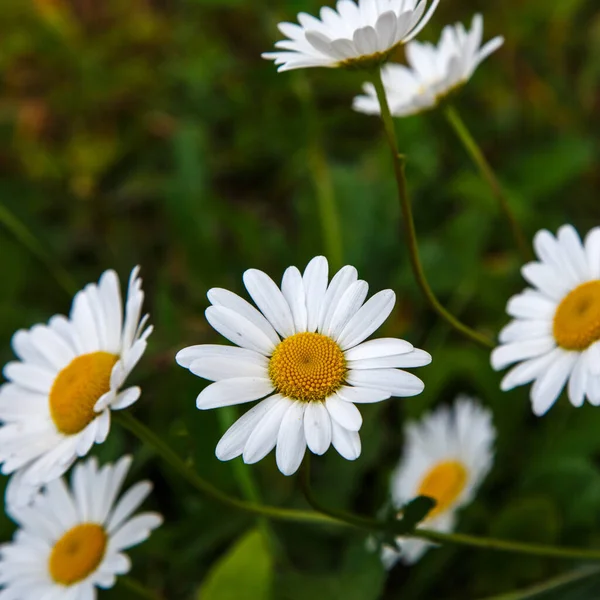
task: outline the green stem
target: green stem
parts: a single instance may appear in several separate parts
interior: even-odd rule
[[[419,528],[412,533],[410,537],[415,537],[438,543],[447,542],[479,548],[523,554],[558,558],[600,561],[600,550],[587,550],[576,548],[553,546],[525,543],[515,541],[501,540],[493,538],[481,537],[457,533],[443,533]]]
[[[536,585],[529,587],[525,589],[511,592],[486,598],[485,600],[524,600],[536,597],[543,593],[549,592],[570,584],[583,580],[600,573],[600,567],[590,567],[578,569],[561,575]]]
[[[278,520],[325,525],[348,526],[368,531],[388,532],[395,535],[394,524],[324,507],[313,495],[310,488],[309,473],[309,465],[304,465],[302,482],[304,493],[308,502],[318,512],[313,512],[285,509],[248,502],[229,496],[202,478],[191,468],[157,435],[127,412],[114,414],[114,418],[124,427],[136,435],[140,440],[153,448],[177,472],[199,491],[213,500],[237,510]],[[525,554],[562,558],[600,561],[600,550],[585,550],[574,548],[548,546],[487,538],[455,533],[443,533],[418,528],[408,536],[439,543],[445,542],[474,547]]]
[[[141,583],[134,579],[128,576],[123,576],[118,578],[118,583],[123,587],[134,593],[138,596],[142,598],[146,598],[148,600],[163,600],[162,596],[146,587]]]
[[[451,326],[466,337],[475,342],[487,348],[493,348],[495,343],[487,337],[464,324],[451,314],[439,301],[432,290],[427,280],[420,260],[417,237],[410,200],[408,194],[405,173],[405,158],[399,152],[393,120],[379,69],[374,74],[373,80],[381,108],[381,113],[385,134],[392,153],[393,163],[403,217],[403,228],[412,268],[416,280],[423,294],[433,310]]]
[[[497,200],[510,226],[514,240],[523,260],[526,262],[532,259],[532,254],[522,229],[512,210],[508,199],[493,170],[456,109],[449,104],[444,111],[448,121],[481,174],[488,184]]]
[[[68,272],[59,264],[52,259],[52,255],[43,247],[38,240],[20,220],[5,206],[0,203],[0,221],[25,248],[50,270],[53,276],[66,293],[71,296],[75,294],[79,288]]]
[[[173,451],[161,438],[130,414],[126,412],[114,413],[114,419],[125,428],[129,430],[143,442],[154,449],[169,465],[200,492],[209,498],[231,508],[244,511],[252,514],[280,520],[327,525],[344,525],[332,519],[317,513],[278,508],[245,501],[231,497],[202,478]]]
[[[294,85],[297,95],[302,103],[307,131],[308,141],[307,150],[308,164],[315,188],[323,235],[326,252],[333,269],[339,269],[343,263],[343,241],[339,213],[337,208],[334,187],[330,171],[323,147],[320,127],[311,86],[307,79],[302,74],[298,74]]]

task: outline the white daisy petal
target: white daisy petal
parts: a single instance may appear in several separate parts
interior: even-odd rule
[[[338,397],[347,402],[356,403],[374,403],[386,400],[390,398],[392,394],[384,390],[378,389],[372,389],[368,387],[352,386],[342,386],[337,392]]]
[[[560,352],[557,358],[548,369],[542,372],[533,385],[531,391],[531,396],[533,412],[538,416],[544,415],[554,403],[560,394],[577,360],[577,354],[572,352]]]
[[[392,338],[382,338],[378,339],[372,340],[363,343],[348,350],[345,353],[347,360],[352,361],[357,361],[363,359],[373,359],[398,355],[407,353],[413,350],[412,344],[403,340]]]
[[[304,288],[304,283],[300,271],[295,267],[289,267],[284,273],[282,280],[281,290],[290,308],[293,318],[296,332],[306,331],[307,327],[307,315],[306,296]]]
[[[215,453],[218,459],[222,461],[227,461],[241,455],[251,434],[267,413],[278,402],[283,398],[278,394],[274,394],[259,403],[250,409],[231,426],[221,438],[216,448]]]
[[[350,431],[359,431],[363,421],[360,412],[352,402],[345,401],[337,395],[333,395],[328,398],[325,405],[333,420],[334,420],[341,426]]]
[[[304,288],[306,293],[307,305],[307,331],[315,332],[318,326],[322,303],[326,294],[328,274],[328,264],[325,257],[319,256],[311,260],[304,271],[303,278]]]
[[[327,289],[323,303],[320,317],[318,331],[327,335],[331,335],[331,321],[341,300],[345,293],[352,284],[357,281],[358,277],[356,269],[351,266],[345,266],[333,277]]]
[[[270,341],[274,345],[278,344],[280,340],[275,330],[262,313],[261,313],[248,302],[236,294],[224,289],[217,288],[213,288],[208,291],[207,297],[213,306],[226,308],[236,313],[248,321],[262,332]]]
[[[391,290],[384,290],[379,292],[369,299],[347,324],[342,331],[337,341],[342,349],[346,350],[355,346],[362,342],[382,325],[392,311],[395,304],[395,293]]]
[[[327,409],[322,402],[311,402],[306,405],[304,416],[304,428],[306,443],[309,449],[314,453],[318,455],[324,454],[328,449],[331,444],[331,419]]]
[[[240,404],[260,399],[274,391],[272,383],[269,379],[257,377],[237,377],[218,381],[208,386],[198,395],[196,403],[197,407],[202,410]]]
[[[245,272],[243,276],[243,280],[248,292],[258,307],[277,332],[283,337],[289,336],[295,334],[295,325],[289,305],[281,291],[270,277],[261,271],[254,269],[250,269]]]
[[[589,232],[585,239],[585,250],[590,273],[590,279],[600,279],[600,228],[596,227]]]
[[[532,358],[545,354],[553,349],[556,345],[554,338],[550,336],[543,337],[505,344],[496,348],[492,353],[491,360],[492,367],[496,370],[500,370],[513,363]]]
[[[336,421],[332,421],[332,444],[341,456],[347,460],[352,461],[356,460],[361,455],[361,441],[358,432],[353,431],[349,431],[341,426]]]
[[[340,299],[334,313],[331,318],[328,329],[325,333],[331,337],[337,340],[346,326],[362,306],[368,294],[368,284],[364,281],[360,280],[351,284]]]
[[[305,453],[307,444],[303,425],[306,403],[297,401],[290,405],[283,417],[277,438],[276,457],[277,464],[280,471],[287,476],[294,474],[299,467]]]
[[[275,348],[273,341],[265,334],[264,330],[260,328],[239,313],[231,309],[220,306],[211,306],[205,311],[206,318],[213,328],[230,341],[244,348],[269,356]]]
[[[371,369],[369,370],[350,370],[347,376],[348,383],[360,387],[364,387],[382,391],[398,397],[408,397],[420,394],[424,388],[423,382],[418,378],[410,373],[396,369]]]
[[[278,400],[269,408],[250,434],[244,447],[243,454],[243,459],[246,464],[253,464],[261,460],[274,448],[277,443],[280,428],[284,416],[291,405],[290,401],[282,397],[278,397]]]

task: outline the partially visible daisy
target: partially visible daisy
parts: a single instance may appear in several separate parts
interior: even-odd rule
[[[280,71],[311,67],[370,67],[385,61],[394,49],[414,38],[428,22],[436,8],[439,0],[434,0],[425,15],[427,0],[357,0],[339,0],[335,10],[326,6],[320,10],[320,20],[303,12],[298,15],[299,24],[279,23],[279,29],[288,39],[280,41],[274,45],[281,50],[262,54],[263,58],[274,60]]]
[[[481,14],[476,14],[473,19],[470,32],[466,31],[463,25],[459,23],[453,26],[445,26],[437,47],[429,43],[412,42],[406,46],[406,56],[409,67],[397,64],[387,64],[382,70],[383,81],[392,114],[399,117],[411,115],[433,108],[444,98],[463,85],[469,80],[480,63],[503,44],[503,37],[496,37],[489,41],[482,47],[483,21]],[[374,87],[370,82],[363,85],[365,95],[355,97],[353,108],[358,111],[369,114],[380,114],[380,108]]]
[[[212,305],[206,311],[207,320],[222,335],[238,346],[202,345],[185,348],[177,354],[176,361],[196,375],[215,382],[203,390],[197,398],[198,409],[208,409],[254,401],[267,397],[241,417],[223,436],[215,450],[219,460],[229,460],[241,455],[247,464],[262,460],[275,446],[278,468],[287,476],[298,470],[307,446],[314,454],[323,455],[332,444],[345,459],[354,460],[361,454],[359,432],[363,418],[354,403],[375,403],[395,396],[404,397],[418,395],[424,388],[423,381],[401,369],[426,365],[432,360],[429,354],[400,339],[387,338],[365,341],[389,316],[395,304],[395,293],[391,290],[380,291],[367,301],[368,283],[359,279],[355,267],[345,266],[328,282],[328,263],[324,257],[315,257],[302,273],[294,266],[285,271],[280,289],[268,275],[255,269],[245,271],[244,284],[259,310],[237,295],[224,289],[211,289],[207,295]]]
[[[38,493],[31,505],[19,508],[11,507],[8,513],[20,527],[12,541],[0,547],[0,598],[8,600],[96,600],[96,587],[105,589],[113,587],[117,575],[127,574],[132,564],[123,551],[146,540],[152,531],[163,522],[160,514],[148,512],[132,516],[153,488],[149,482],[138,482],[116,501],[131,463],[131,457],[123,457],[114,466],[109,464],[99,469],[95,458],[79,464],[73,470],[70,490],[62,478],[54,480]]]
[[[410,423],[406,426],[403,456],[391,479],[391,492],[393,505],[399,509],[417,496],[427,496],[436,500],[437,504],[419,526],[433,531],[450,532],[455,528],[457,510],[471,502],[477,490],[492,466],[493,458],[493,446],[496,435],[490,411],[481,407],[475,400],[464,396],[459,396],[452,408],[443,407],[427,415],[419,423]],[[391,567],[399,559],[408,564],[416,562],[432,544],[419,539],[397,538],[399,550],[386,546],[383,550],[382,559],[387,568]]]
[[[69,318],[59,315],[52,318],[47,325],[37,325],[29,330],[20,330],[13,336],[12,345],[19,360],[5,365],[3,373],[8,382],[0,388],[0,459],[4,475],[19,471],[19,490],[42,485],[62,475],[78,457],[87,454],[93,444],[104,442],[110,429],[110,410],[125,409],[140,397],[140,387],[123,388],[126,378],[144,353],[151,327],[146,327],[147,315],[140,320],[144,296],[137,266],[131,274],[124,316],[118,275],[113,271],[105,271],[98,284],[89,284],[75,296]]]
[[[519,363],[508,372],[500,385],[503,391],[532,382],[530,396],[534,413],[539,416],[547,412],[567,384],[569,400],[573,406],[580,407],[586,399],[595,406],[600,405],[600,228],[594,228],[587,235],[583,244],[576,230],[570,224],[559,228],[557,238],[545,230],[538,231],[534,239],[534,248],[539,260],[525,265],[522,269],[522,275],[532,286],[509,300],[506,312],[515,319],[501,331],[499,338],[501,344],[492,353],[491,362],[494,369],[501,370],[514,363]]]

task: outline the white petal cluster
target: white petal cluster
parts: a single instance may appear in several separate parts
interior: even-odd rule
[[[143,354],[152,328],[146,327],[148,316],[140,318],[144,296],[136,267],[131,273],[124,315],[118,276],[113,270],[106,271],[97,284],[91,283],[75,295],[69,317],[59,315],[52,317],[47,325],[37,325],[28,330],[20,330],[13,337],[12,346],[19,360],[6,364],[3,373],[8,382],[0,387],[0,460],[4,475],[19,471],[19,485],[10,487],[11,499],[17,502],[16,489],[24,492],[29,485],[32,489],[62,476],[78,457],[86,455],[94,443],[104,443],[110,428],[110,410],[124,409],[134,403],[140,396],[140,387],[123,388],[126,379]],[[93,410],[98,414],[86,427],[76,434],[68,435],[59,431],[51,415],[49,403],[50,394],[59,373],[79,357],[98,352],[105,352],[119,357],[112,368],[108,390],[99,397]]]
[[[96,600],[96,587],[107,589],[113,586],[117,576],[127,573],[131,567],[130,561],[123,551],[146,540],[152,531],[163,522],[160,514],[148,512],[132,516],[153,488],[147,481],[137,483],[118,499],[119,494],[131,463],[131,457],[125,456],[113,465],[109,464],[99,468],[95,458],[78,464],[73,469],[70,490],[62,478],[56,479],[39,492],[31,504],[25,507],[10,507],[9,514],[19,527],[12,542],[3,545],[0,550],[0,597],[7,600],[59,599],[78,600]],[[54,581],[50,568],[50,558],[53,548],[64,535],[78,526],[91,523],[99,526],[104,530],[107,540],[105,552],[96,568],[83,579],[69,586]]]
[[[511,298],[507,305],[507,312],[513,319],[501,332],[499,338],[501,343],[492,353],[491,364],[498,371],[516,363],[503,379],[501,387],[504,391],[533,382],[530,394],[533,412],[539,416],[545,414],[555,402],[566,385],[571,405],[581,407],[586,399],[595,406],[600,406],[600,340],[593,337],[586,348],[579,350],[568,349],[560,346],[555,336],[554,325],[558,309],[569,294],[587,284],[600,284],[600,228],[591,229],[583,242],[575,229],[569,224],[559,229],[556,237],[546,230],[539,231],[534,238],[534,249],[539,260],[525,265],[522,269],[522,275],[532,287]],[[572,332],[576,334],[579,319],[589,314],[600,328],[600,296],[594,296],[583,304],[572,326]]]
[[[254,401],[268,396],[242,416],[225,434],[217,446],[216,453],[219,460],[229,460],[241,455],[246,463],[256,463],[276,447],[277,467],[287,476],[298,469],[307,448],[321,456],[332,444],[345,459],[356,460],[362,451],[359,433],[363,418],[354,404],[379,402],[394,396],[404,397],[418,395],[424,388],[422,381],[403,369],[427,365],[431,360],[430,355],[403,340],[386,338],[364,341],[387,320],[395,304],[395,294],[391,289],[379,292],[366,301],[369,286],[351,265],[344,267],[329,281],[327,259],[316,256],[302,273],[294,266],[285,270],[280,288],[266,273],[254,269],[244,272],[243,283],[258,309],[236,294],[222,289],[211,289],[207,295],[212,305],[206,311],[207,320],[219,333],[238,346],[202,345],[186,348],[177,353],[176,362],[198,376],[214,382],[202,391],[196,400],[198,409],[209,409]],[[276,389],[269,372],[270,358],[283,340],[302,332],[317,332],[334,341],[343,353],[347,369],[343,383],[336,391],[320,401],[305,401],[283,395]]]
[[[280,23],[279,30],[288,38],[276,43],[277,51],[262,54],[264,58],[274,60],[280,71],[311,67],[363,66],[383,62],[394,48],[414,38],[429,21],[439,1],[434,0],[426,13],[427,0],[344,0],[338,0],[335,10],[328,7],[322,7],[319,19],[305,13],[298,14],[298,24]]]
[[[503,44],[503,37],[495,37],[482,46],[483,24],[482,16],[477,14],[473,19],[470,31],[466,31],[463,25],[459,23],[444,28],[438,45],[413,41],[405,47],[408,67],[397,64],[389,64],[382,68],[382,77],[391,112],[395,116],[400,117],[416,114],[435,107],[446,96],[469,80],[480,63]],[[364,94],[356,97],[352,106],[356,111],[368,114],[380,114],[380,109],[374,86],[370,82],[363,86]]]
[[[472,501],[477,490],[493,465],[493,447],[496,435],[491,412],[483,407],[474,399],[464,396],[459,396],[452,407],[442,407],[426,415],[418,422],[407,424],[405,428],[405,441],[402,459],[391,477],[391,495],[394,506],[399,509],[420,494],[421,485],[425,477],[438,465],[450,462],[460,463],[466,471],[466,480],[461,491],[446,509],[425,519],[420,525],[426,529],[449,533],[455,528],[457,511]],[[384,546],[382,557],[384,563],[389,569],[399,559],[408,564],[416,562],[431,546],[429,542],[417,539],[397,538],[398,549]]]

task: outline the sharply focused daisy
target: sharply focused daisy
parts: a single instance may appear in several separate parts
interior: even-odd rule
[[[533,287],[509,299],[506,312],[515,319],[502,330],[499,337],[501,345],[494,350],[491,357],[492,366],[498,371],[514,363],[520,363],[509,371],[502,381],[501,388],[505,391],[534,381],[530,394],[533,411],[536,415],[543,415],[553,404],[568,383],[568,397],[573,406],[580,407],[586,398],[595,406],[600,405],[600,228],[594,228],[587,235],[583,244],[576,230],[570,224],[559,228],[557,238],[545,230],[539,231],[534,238],[534,248],[539,260],[525,265],[522,269],[522,275]]]
[[[131,462],[130,457],[123,457],[114,465],[106,465],[99,470],[95,458],[79,464],[73,470],[71,490],[62,478],[56,479],[38,493],[30,506],[9,509],[10,515],[20,528],[15,535],[13,541],[0,547],[0,598],[8,600],[96,600],[96,586],[105,589],[114,586],[116,576],[130,571],[131,563],[123,551],[146,540],[152,531],[163,522],[160,514],[147,512],[131,517],[153,488],[149,482],[138,482],[116,501]]]
[[[489,41],[482,47],[483,21],[482,16],[478,14],[473,18],[471,31],[467,32],[461,23],[445,27],[437,47],[429,43],[412,42],[406,46],[406,56],[409,67],[397,64],[389,64],[382,68],[382,77],[392,115],[400,117],[416,114],[434,107],[444,98],[467,82],[481,62],[502,45],[503,37],[496,37]],[[373,84],[367,82],[363,87],[365,94],[354,99],[353,109],[368,114],[379,114],[380,110],[379,104]]]
[[[417,496],[429,496],[438,502],[420,526],[426,529],[449,533],[455,528],[456,511],[470,502],[491,467],[493,460],[493,446],[496,436],[490,411],[481,407],[476,401],[465,396],[459,396],[452,408],[443,407],[427,415],[419,423],[409,423],[406,427],[403,457],[391,478],[391,493],[394,506],[400,508]],[[388,546],[384,547],[382,556],[385,566],[390,567],[399,559],[408,564],[416,562],[432,544],[419,539],[397,538],[399,551]]]
[[[285,271],[280,289],[268,275],[255,269],[245,271],[243,278],[245,286],[259,310],[237,295],[224,289],[211,289],[207,295],[212,305],[206,312],[207,321],[221,334],[239,347],[216,345],[198,345],[181,350],[176,357],[178,363],[196,375],[215,382],[202,391],[196,400],[198,409],[208,409],[254,401],[268,396],[234,423],[219,442],[215,453],[220,460],[229,460],[241,455],[246,463],[256,463],[276,447],[276,463],[283,474],[291,475],[299,468],[307,446],[314,454],[324,454],[332,444],[345,459],[354,460],[361,454],[359,433],[363,418],[354,403],[375,403],[394,396],[405,397],[417,395],[423,390],[423,381],[401,369],[426,365],[432,360],[429,354],[400,339],[387,338],[365,341],[389,316],[396,301],[393,290],[380,291],[367,301],[368,283],[358,279],[356,268],[345,266],[328,282],[328,263],[324,257],[315,257],[302,273],[294,266]]]
[[[13,335],[12,346],[20,361],[8,363],[3,370],[7,381],[0,389],[0,458],[3,473],[9,474],[19,470],[19,490],[49,482],[63,474],[79,456],[84,456],[94,443],[101,443],[106,439],[110,426],[110,410],[126,409],[140,397],[139,387],[123,388],[126,378],[144,353],[151,327],[146,328],[147,316],[140,320],[144,295],[141,288],[141,281],[136,267],[131,274],[124,316],[118,277],[114,271],[105,271],[98,284],[89,284],[75,296],[69,318],[60,315],[52,318],[47,325],[37,325],[27,331],[22,330]]]
[[[280,41],[274,45],[281,50],[262,54],[265,59],[273,59],[281,71],[311,67],[370,67],[384,62],[395,48],[414,38],[428,22],[440,0],[433,0],[426,13],[427,0],[357,0],[338,0],[336,10],[329,7],[322,7],[319,19],[302,12],[298,16],[299,24],[279,23],[279,29],[288,39]]]

